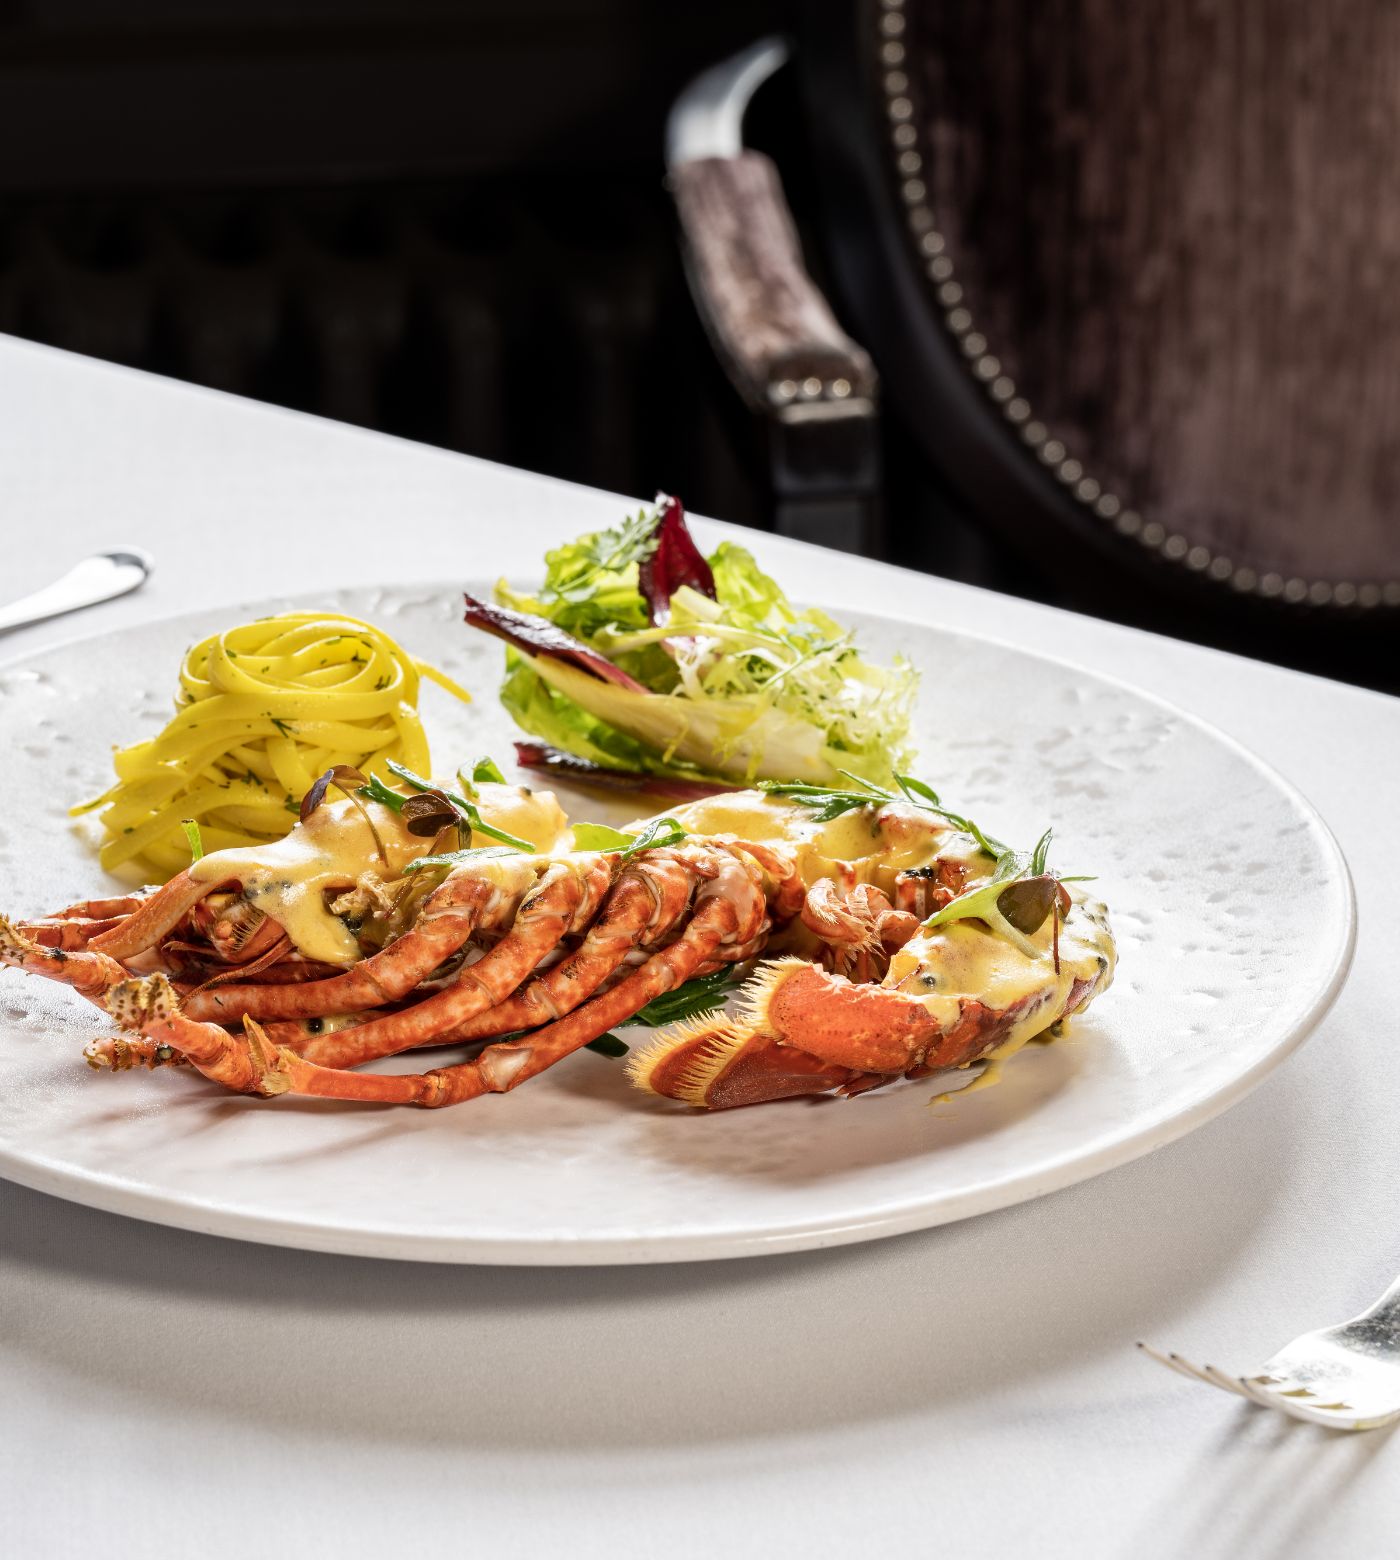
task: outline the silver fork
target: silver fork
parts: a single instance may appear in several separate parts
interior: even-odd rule
[[[1400,1282],[1398,1278],[1375,1304],[1348,1323],[1303,1334],[1276,1353],[1251,1376],[1232,1376],[1212,1365],[1197,1366],[1177,1354],[1161,1352],[1140,1341],[1137,1346],[1143,1353],[1185,1376],[1299,1418],[1338,1429],[1355,1430],[1374,1429],[1400,1420]]]
[[[60,578],[33,594],[0,607],[0,633],[113,599],[137,589],[149,576],[154,566],[151,555],[138,547],[127,546],[94,555],[81,561]]]

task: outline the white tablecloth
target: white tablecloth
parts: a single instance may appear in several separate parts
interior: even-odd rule
[[[1391,699],[791,543],[764,540],[760,551],[794,594],[926,617],[1111,670],[1220,723],[1294,779],[1336,830],[1355,873],[1362,922],[1354,973],[1334,1010],[1302,1052],[1226,1117],[1136,1164],[1027,1206],[922,1234],[808,1255],[630,1270],[516,1270],[419,1266],[304,1254],[164,1230],[0,1184],[0,1553],[17,1557],[198,1555],[649,1556],[1367,1556],[1400,1553],[1400,1447],[1382,1434],[1346,1437],[1267,1415],[1170,1375],[1134,1353],[1137,1337],[1243,1368],[1298,1331],[1359,1310],[1400,1270],[1400,1095],[1394,1003],[1400,923],[1400,704]],[[0,640],[4,657],[177,611],[325,585],[530,571],[547,543],[619,517],[616,498],[4,340],[0,352],[0,597],[33,589],[88,550],[134,540],[158,554],[159,572],[139,595]]]

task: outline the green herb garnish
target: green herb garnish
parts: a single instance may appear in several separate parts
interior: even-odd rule
[[[1047,828],[1030,853],[1017,851],[986,833],[975,822],[944,807],[938,794],[922,780],[901,773],[894,776],[902,796],[844,770],[840,771],[857,789],[844,789],[791,782],[761,782],[759,787],[769,794],[784,796],[814,809],[817,821],[826,822],[861,807],[904,801],[933,814],[970,837],[995,862],[991,877],[971,887],[922,922],[925,930],[961,919],[980,919],[1031,958],[1040,955],[1028,938],[1054,914],[1057,969],[1061,882],[1091,881],[1085,876],[1061,877],[1047,868],[1052,831]]]
[[[386,760],[387,766],[394,774],[418,791],[423,792],[436,789],[432,781],[424,778],[396,761]]]
[[[723,1006],[728,997],[743,984],[731,965],[706,976],[694,977],[672,991],[656,997],[628,1021],[654,1027],[660,1027],[711,1012]]]
[[[1028,940],[1027,932],[1035,930],[1052,908],[1056,887],[1053,879],[1030,877],[1031,858],[1024,853],[1009,851],[998,859],[991,878],[967,890],[925,920],[921,929],[926,930],[962,919],[979,918],[1029,957],[1038,957],[1038,950]],[[1048,884],[1051,890],[1043,911],[1033,925],[1026,924],[1033,919],[1030,906],[1022,904],[1015,891],[1033,882]]]
[[[407,873],[428,868],[441,867],[451,868],[465,863],[494,858],[509,857],[520,853],[515,847],[498,846],[472,848],[420,857],[408,862],[403,870]]]
[[[973,821],[944,807],[937,793],[924,782],[908,775],[896,774],[895,778],[902,795],[880,786],[846,770],[840,770],[841,774],[858,788],[854,790],[791,782],[760,781],[759,788],[770,794],[786,796],[816,809],[817,821],[826,822],[858,808],[904,801],[942,818],[954,828],[971,836],[984,852],[998,860],[1010,848],[987,834]]]
[[[1035,846],[1031,857],[1030,872],[1032,876],[1039,876],[1045,873],[1049,846],[1053,833],[1053,829],[1047,829]]]
[[[566,550],[560,549],[560,565],[551,571],[553,576],[546,587],[546,593],[559,601],[574,602],[585,601],[593,594],[603,576],[617,573],[648,558],[657,546],[655,510],[643,509],[616,528],[580,538],[567,562],[562,561]]]
[[[203,857],[204,853],[200,828],[198,822],[193,817],[181,820],[182,827],[190,847],[192,862],[197,862]]]
[[[476,785],[485,782],[504,784],[508,783],[499,767],[489,755],[479,757],[470,768],[470,773],[465,766],[458,769],[457,774],[463,793],[474,801],[477,796]]]
[[[472,767],[471,778],[475,783],[488,782],[502,784],[506,783],[504,775],[493,759],[487,755],[477,759]]]
[[[607,1033],[587,1043],[584,1048],[604,1056],[615,1059],[627,1055],[629,1051],[629,1046],[617,1036],[611,1033]]]
[[[401,812],[406,799],[386,785],[379,777],[370,775],[358,793],[364,798],[381,804],[396,812]]]
[[[625,861],[645,850],[679,844],[687,837],[687,832],[675,818],[667,817],[655,821],[640,835],[628,833],[601,824],[583,823],[574,826],[575,845],[579,850],[619,851]]]
[[[392,759],[385,762],[393,773],[420,792],[434,792],[444,797],[458,812],[471,831],[499,841],[525,853],[535,853],[535,847],[532,842],[520,838],[485,822],[474,802],[456,793],[442,789]],[[399,805],[401,810],[404,799],[400,798]]]

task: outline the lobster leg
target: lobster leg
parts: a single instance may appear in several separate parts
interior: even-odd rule
[[[151,896],[147,891],[119,897],[81,901],[52,913],[46,920],[61,920],[73,918],[84,920],[101,920],[125,918],[139,910]]]
[[[152,1070],[166,1066],[189,1066],[189,1058],[184,1053],[161,1041],[141,1035],[133,1036],[120,1035],[92,1041],[84,1050],[84,1058],[94,1070],[124,1071],[142,1067]]]
[[[697,896],[696,914],[681,937],[607,992],[591,1000],[561,1020],[519,1040],[489,1047],[475,1060],[417,1075],[374,1075],[321,1067],[269,1042],[253,1020],[245,1037],[234,1037],[213,1025],[195,1023],[174,1012],[169,984],[160,975],[116,989],[109,998],[109,1008],[122,1024],[182,1049],[201,1072],[239,1091],[267,1095],[287,1093],[360,1101],[436,1107],[459,1103],[488,1092],[506,1092],[626,1019],[654,997],[680,984],[722,949],[750,941],[767,913],[764,897],[743,865],[730,856],[717,863],[718,871]]]
[[[128,959],[156,945],[195,905],[215,891],[231,886],[226,883],[194,881],[187,869],[178,874],[154,894],[140,901],[132,913],[125,915],[117,926],[95,938],[91,945],[94,950],[120,960]]]
[[[83,1054],[89,1066],[96,1070],[124,1071],[142,1067],[152,1070],[163,1067],[189,1066],[189,1058],[166,1042],[137,1034],[100,1038],[89,1043]],[[261,1027],[263,1035],[274,1045],[284,1046],[301,1053],[311,1037],[300,1021],[275,1021]]]
[[[521,877],[512,879],[504,890],[491,880],[462,871],[455,872],[430,896],[411,930],[380,952],[365,959],[343,974],[320,980],[273,988],[256,984],[227,985],[191,996],[185,1008],[190,1018],[229,1023],[246,1016],[262,1019],[294,1019],[375,1008],[404,996],[468,941],[474,932],[508,909],[512,900],[527,889],[536,869],[530,858],[521,858]]]
[[[73,951],[42,946],[26,935],[7,919],[0,916],[0,962],[68,985],[88,999],[99,1002],[108,990],[127,976],[127,971],[113,958],[88,948]]]
[[[15,923],[15,928],[21,935],[42,946],[72,952],[87,948],[92,939],[119,925],[124,917],[118,916],[98,919],[64,915]]]
[[[514,995],[429,1037],[432,1044],[463,1043],[542,1026],[577,1008],[621,967],[633,950],[667,934],[686,912],[694,882],[694,864],[677,857],[662,858],[661,853],[628,866],[609,894],[600,915],[577,950]],[[387,1021],[346,1029],[293,1046],[306,1059],[325,1066],[347,1067],[424,1042],[418,1039],[403,1044],[403,1027]]]
[[[260,1034],[254,1021],[237,1037],[217,1025],[193,1020],[181,1012],[172,985],[162,973],[150,977],[125,979],[106,992],[105,1007],[123,1028],[139,1032],[141,1038],[157,1048],[168,1046],[185,1056],[202,1074],[236,1092],[267,1094],[281,1092],[274,1066],[275,1050]],[[100,1067],[105,1064],[90,1055],[89,1062]]]
[[[515,991],[552,947],[577,927],[588,922],[610,884],[613,857],[594,857],[582,871],[571,861],[556,862],[522,904],[510,932],[478,962],[464,968],[451,987],[401,1010],[310,1041],[294,1049],[324,1065],[343,1066],[433,1043],[440,1043],[462,1021],[499,1005]]]
[[[893,909],[887,896],[876,886],[862,884],[843,894],[829,878],[818,881],[807,894],[801,912],[802,923],[824,943],[830,969],[856,980],[867,981],[883,972],[882,956],[913,938],[920,923],[912,913]]]
[[[510,933],[466,973],[479,1002],[500,1004],[542,957],[574,924],[588,920],[611,879],[608,858],[602,857],[582,877],[560,862],[522,905]],[[422,1014],[426,1001],[402,1012],[318,1034],[306,1027],[315,1020],[273,1020],[259,1030],[266,1040],[327,1067],[346,1067],[425,1043],[445,1043],[456,1037],[432,1033],[432,1013]],[[84,1053],[91,1066],[114,1070],[182,1064],[186,1058],[167,1043],[137,1036],[94,1041]],[[184,1002],[183,1015],[189,1020],[191,1003],[208,989],[203,987]]]
[[[384,1076],[320,1068],[288,1053],[281,1053],[278,1064],[292,1093],[373,1102],[411,1104],[431,1108],[460,1103],[489,1092],[507,1092],[631,1016],[654,997],[682,983],[723,942],[734,912],[721,901],[713,900],[698,912],[683,936],[605,994],[591,1000],[561,1020],[516,1041],[492,1045],[471,1061],[419,1075]]]

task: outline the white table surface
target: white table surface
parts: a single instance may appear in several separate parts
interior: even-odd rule
[[[807,1255],[636,1269],[485,1269],[362,1261],[241,1244],[127,1221],[0,1182],[0,1554],[15,1556],[312,1555],[631,1556],[1372,1556],[1400,1551],[1400,1446],[1383,1433],[1346,1437],[1260,1412],[1172,1376],[1134,1353],[1139,1336],[1221,1364],[1248,1367],[1296,1332],[1359,1310],[1400,1270],[1400,1093],[1394,1001],[1400,861],[1400,702],[794,543],[760,538],[759,553],[794,595],[927,617],[1112,671],[1223,725],[1299,784],[1337,832],[1354,870],[1361,917],[1356,966],[1336,1007],[1301,1053],[1228,1115],[1139,1163],[1029,1205],[921,1234]],[[619,518],[616,498],[0,338],[0,599],[33,589],[88,551],[131,540],[156,552],[159,572],[140,594],[0,640],[0,658],[179,611],[334,584],[530,572],[548,543]]]

